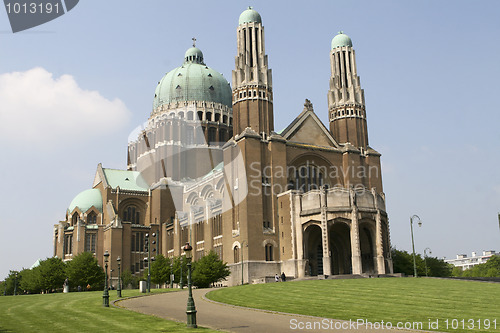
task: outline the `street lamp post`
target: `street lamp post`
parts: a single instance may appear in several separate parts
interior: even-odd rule
[[[245,240],[243,240],[241,244],[241,285],[245,284],[244,283],[244,276],[243,272],[244,270],[243,257],[243,245],[245,242]]]
[[[17,294],[17,278],[18,272],[15,272],[14,279],[15,277],[14,284],[14,296],[18,295]]]
[[[148,256],[147,260],[148,264],[148,269],[147,288],[147,292],[150,293],[151,285],[151,272],[150,268],[151,264],[151,246],[156,244],[156,240],[154,238],[151,242],[151,245],[149,243],[149,235],[147,232],[145,236],[146,238],[146,244],[148,252]],[[156,238],[156,233],[152,233],[151,237]],[[153,252],[157,251],[156,250],[155,246],[154,248],[153,246]]]
[[[107,274],[108,266],[108,262],[109,254],[107,250],[106,250],[104,254],[105,272],[105,282],[103,294],[103,306],[105,307],[109,307],[109,301],[108,282],[108,278]]]
[[[118,278],[117,293],[117,297],[121,298],[122,297],[121,288],[121,258],[118,256],[116,260],[117,260],[118,268]]]
[[[417,272],[416,262],[415,249],[414,243],[413,228],[413,219],[416,218],[418,219],[418,224],[420,228],[422,224],[420,217],[416,215],[414,215],[410,217],[411,234],[412,240],[413,258],[414,272],[414,276],[415,278],[418,277]]]
[[[170,261],[170,287],[172,290],[173,286],[174,279],[173,268],[173,258],[171,258]]]
[[[188,284],[188,292],[187,311],[186,309],[187,317],[187,327],[192,328],[197,328],[196,319],[196,312],[197,312],[192,294],[191,266],[192,254],[192,246],[187,242],[183,249],[186,255],[188,274],[187,278]]]
[[[112,274],[114,271],[114,269],[110,269],[109,274],[109,289],[113,290],[113,285]]]
[[[424,259],[425,269],[426,277],[428,276],[428,272],[426,260],[427,256],[427,250],[429,250],[429,253],[432,254],[432,252],[430,248],[426,248],[425,250],[424,248]]]
[[[183,257],[181,253],[180,264],[180,279],[179,284],[181,289],[183,289],[183,273],[182,275],[183,268],[182,270],[183,262]]]
[[[148,254],[147,260],[148,266],[148,275],[146,283],[146,288],[148,293],[150,293],[150,259],[151,255],[149,241],[149,233],[146,233],[145,238],[146,236],[146,243]]]

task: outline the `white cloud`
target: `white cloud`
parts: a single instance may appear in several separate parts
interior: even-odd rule
[[[38,67],[24,72],[13,72],[0,75],[0,139],[14,141],[19,144],[28,143],[37,145],[57,142],[61,144],[79,139],[104,135],[121,128],[129,121],[131,113],[120,99],[109,100],[100,95],[98,91],[91,91],[82,89],[71,75],[64,75],[55,79],[52,74],[43,68]]]

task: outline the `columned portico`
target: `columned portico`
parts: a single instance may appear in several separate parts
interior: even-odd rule
[[[381,215],[380,211],[378,211],[376,217],[376,256],[377,268],[378,274],[384,274],[386,273],[385,266],[385,261],[383,251],[382,223],[381,219]]]
[[[352,263],[352,274],[362,274],[361,254],[359,238],[359,228],[358,213],[358,209],[355,202],[355,195],[353,190],[351,188],[350,196],[351,194],[351,202],[353,203],[352,207],[351,218],[351,241]]]
[[[386,261],[390,260],[388,250],[391,244],[387,244],[389,232],[386,220],[384,197],[375,191],[357,191],[353,189],[323,188],[304,192],[291,190],[280,195],[281,199],[290,196],[287,201],[291,203],[290,217],[296,231],[296,238],[302,242],[297,243],[296,269],[296,277],[323,275],[366,274],[387,274]]]
[[[321,206],[321,225],[322,237],[323,259],[322,257],[323,263],[323,275],[331,275],[332,273],[331,267],[330,248],[330,242],[328,232],[327,210],[327,205],[325,191],[321,190],[320,194]]]

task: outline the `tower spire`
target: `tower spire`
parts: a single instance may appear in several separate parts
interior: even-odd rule
[[[233,70],[233,112],[234,120],[233,124],[234,134],[240,134],[247,126],[259,133],[264,133],[268,134],[274,130],[273,117],[272,90],[272,75],[271,71],[268,67],[268,59],[265,53],[264,30],[260,14],[250,7],[239,16],[239,25],[237,29],[237,55],[235,58],[235,70]]]
[[[366,148],[368,145],[368,140],[364,93],[361,88],[359,75],[357,75],[355,53],[352,47],[352,40],[341,30],[332,40],[330,53],[331,67],[330,88],[328,92],[328,98],[330,130],[334,138],[340,143],[349,143],[359,148]]]

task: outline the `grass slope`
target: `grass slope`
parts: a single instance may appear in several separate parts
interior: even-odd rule
[[[448,332],[500,332],[500,284],[449,280],[418,278],[387,278],[381,279],[318,280],[240,286],[232,288],[226,288],[210,292],[207,297],[216,301],[237,305],[277,311],[337,319],[350,320],[364,319],[372,323],[391,322],[394,326],[399,322],[404,323],[423,322],[423,330],[429,330],[429,321],[438,322],[438,330]],[[485,318],[491,321],[489,330],[484,327]],[[468,321],[474,319],[474,326]],[[496,318],[496,330],[493,322]]]
[[[114,307],[104,308],[102,304],[102,291],[97,292],[85,292],[61,294],[10,296],[0,297],[0,332],[139,332],[144,331],[153,332],[188,332],[197,331],[187,329],[185,324],[166,320]],[[140,295],[139,290],[125,290],[122,294],[126,297]],[[116,291],[110,291],[110,302],[116,299]]]

